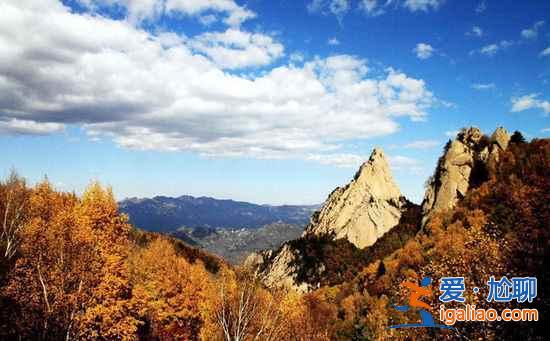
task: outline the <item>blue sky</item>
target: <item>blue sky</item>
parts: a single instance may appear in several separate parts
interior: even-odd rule
[[[336,186],[347,183],[375,145],[384,148],[403,194],[417,202],[422,201],[424,180],[430,175],[444,143],[462,127],[474,125],[489,134],[498,126],[521,131],[530,138],[550,135],[550,1],[360,0],[293,1],[289,0],[109,0],[37,1],[7,0],[0,3],[0,147],[3,152],[0,168],[5,175],[13,167],[33,183],[46,175],[59,189],[80,191],[94,178],[112,186],[117,197],[191,194],[275,204],[320,204]]]

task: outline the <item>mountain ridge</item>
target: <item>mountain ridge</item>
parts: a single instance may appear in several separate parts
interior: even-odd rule
[[[368,161],[362,164],[352,180],[347,184],[332,191],[320,209],[313,214],[309,224],[301,238],[285,243],[277,250],[266,250],[251,254],[245,262],[245,266],[257,273],[266,286],[271,287],[285,286],[300,292],[308,292],[319,287],[322,279],[328,271],[346,266],[346,262],[351,261],[370,247],[376,247],[387,252],[402,246],[412,236],[422,229],[436,213],[454,208],[466,195],[468,191],[489,180],[489,174],[493,173],[501,154],[505,152],[511,137],[503,127],[497,128],[490,138],[475,127],[463,128],[454,140],[450,141],[445,147],[432,176],[428,181],[424,200],[421,206],[413,204],[403,197],[393,179],[383,152],[375,147]],[[406,240],[399,240],[391,236],[377,245],[384,235],[397,228],[401,231],[408,231]],[[336,259],[330,254],[334,251],[352,256],[344,259]],[[311,252],[321,258],[311,262]],[[407,212],[408,218],[402,221],[402,215]]]
[[[134,197],[125,199],[119,202],[119,207],[122,212],[128,214],[130,221],[133,225],[146,230],[156,232],[172,232],[182,227],[197,228],[227,228],[231,229],[248,228],[257,228],[274,223],[282,223],[306,226],[310,216],[319,205],[264,205],[229,199],[218,199],[204,196],[198,197],[183,195],[178,197],[160,196],[149,198],[138,198]]]

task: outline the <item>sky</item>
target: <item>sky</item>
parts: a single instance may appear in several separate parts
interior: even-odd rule
[[[520,131],[528,138],[547,138],[550,134],[550,1],[484,0],[479,1],[433,0],[100,0],[2,0],[0,6],[0,171],[4,177],[13,168],[33,183],[46,177],[59,189],[80,193],[94,179],[113,187],[116,198],[191,195],[233,199],[269,204],[320,204],[335,187],[346,184],[375,147],[383,148],[402,193],[413,202],[422,201],[425,181],[431,175],[445,142],[464,126],[477,126],[489,135],[498,126]]]

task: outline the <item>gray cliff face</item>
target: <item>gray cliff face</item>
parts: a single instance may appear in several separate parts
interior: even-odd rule
[[[472,183],[472,178],[477,167],[486,167],[490,161],[498,161],[500,152],[506,149],[510,140],[510,136],[504,128],[499,127],[488,140],[478,128],[472,127],[463,130],[458,134],[456,139],[451,142],[440,159],[434,174],[428,182],[424,200],[422,204],[423,219],[422,224],[426,224],[436,212],[453,208],[460,199],[465,196]]]

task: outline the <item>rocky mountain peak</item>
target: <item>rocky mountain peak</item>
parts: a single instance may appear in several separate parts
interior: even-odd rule
[[[457,135],[457,136],[456,140],[467,146],[472,147],[473,147],[480,142],[484,135],[479,128],[475,127],[468,127],[470,128],[465,128],[460,131]]]
[[[372,152],[369,158],[369,162],[372,162],[370,163],[377,161],[377,160],[386,161],[386,158],[384,153],[382,149],[378,147],[375,147]]]
[[[360,168],[352,181],[343,187],[336,188],[329,196],[320,210],[312,218],[304,234],[309,235],[333,235],[335,239],[345,238],[359,248],[363,248],[371,245],[380,237],[399,222],[401,211],[401,193],[392,176],[388,162],[382,150],[376,147],[369,158]]]
[[[492,142],[499,146],[502,150],[506,149],[509,143],[511,137],[510,136],[506,129],[502,127],[498,127],[491,136],[491,142]]]
[[[466,193],[476,179],[471,179],[481,174],[491,160],[498,160],[499,153],[507,148],[510,138],[508,132],[502,127],[497,128],[490,138],[484,135],[480,129],[475,127],[463,128],[457,135],[456,139],[447,144],[443,154],[440,158],[433,176],[429,179],[424,200],[422,204],[423,219],[422,224],[426,224],[435,212],[453,208],[456,204]]]
[[[405,201],[392,176],[388,161],[382,149],[375,148],[367,161],[362,164],[352,180],[343,187],[338,187],[330,194],[320,210],[314,213],[303,235],[304,240],[314,240],[318,237],[328,237],[335,240],[340,239],[346,239],[358,248],[364,248],[372,245],[384,234],[399,223]],[[302,292],[312,289],[311,284],[300,282],[297,275],[302,266],[302,253],[287,243],[275,252],[269,251],[251,254],[244,264],[256,270],[266,286],[282,286],[289,287]],[[321,267],[310,271],[321,273],[325,270]]]

